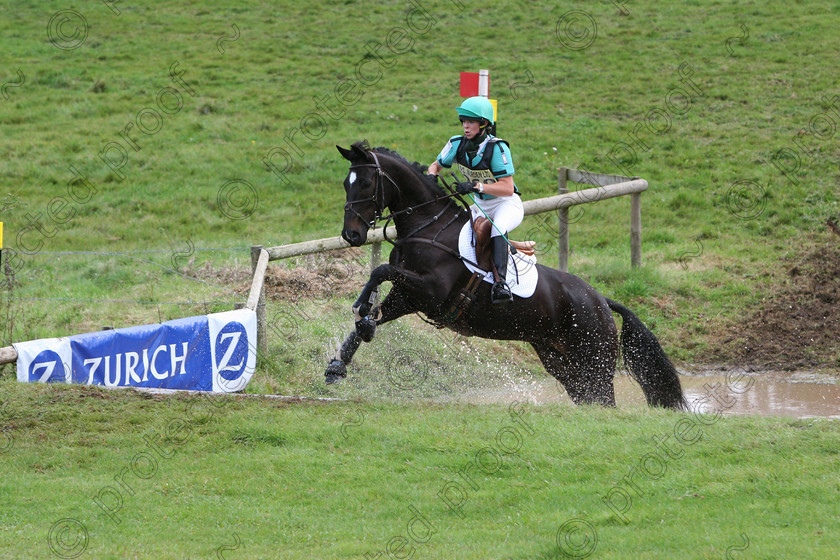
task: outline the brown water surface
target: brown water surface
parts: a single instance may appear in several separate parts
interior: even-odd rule
[[[802,418],[817,417],[840,418],[840,384],[831,376],[802,372],[793,374],[785,372],[750,375],[743,373],[724,375],[680,375],[680,381],[692,411],[700,412],[742,415],[783,416]],[[502,387],[473,389],[456,396],[453,400],[476,404],[526,402],[537,404],[571,402],[562,386],[551,378],[537,380],[514,380]],[[645,399],[638,384],[626,375],[617,375],[615,379],[617,405],[622,408],[645,407]]]

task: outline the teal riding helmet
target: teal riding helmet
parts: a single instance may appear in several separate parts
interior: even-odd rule
[[[460,117],[472,119],[486,119],[490,124],[494,124],[494,111],[492,103],[486,98],[481,96],[475,96],[467,99],[456,109]]]

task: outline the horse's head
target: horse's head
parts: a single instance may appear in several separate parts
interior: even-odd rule
[[[344,186],[346,193],[344,224],[341,236],[352,246],[360,246],[366,242],[368,230],[375,225],[376,219],[380,217],[386,205],[383,178],[379,175],[381,168],[378,161],[372,153],[362,147],[360,143],[354,143],[349,150],[336,146],[341,155],[351,163],[348,174],[344,181]]]
[[[451,205],[450,199],[431,177],[424,174],[425,168],[416,162],[411,163],[398,153],[383,147],[371,148],[364,141],[354,143],[349,150],[336,146],[342,156],[350,162],[349,172],[344,181],[346,196],[343,237],[351,246],[359,246],[365,243],[368,231],[378,220],[393,221],[399,237],[402,227],[409,231],[427,221],[426,226],[438,219],[443,211],[441,207]],[[389,216],[382,216],[387,207],[390,211]]]

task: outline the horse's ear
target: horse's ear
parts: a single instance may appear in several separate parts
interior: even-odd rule
[[[371,161],[371,157],[368,151],[359,146],[358,143],[354,143],[351,147],[355,156],[354,159],[367,161]]]
[[[350,161],[354,160],[353,159],[353,151],[346,149],[343,148],[337,145],[336,146],[336,147],[342,156],[346,159]]]

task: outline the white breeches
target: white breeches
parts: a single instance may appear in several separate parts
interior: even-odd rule
[[[475,197],[476,204],[471,206],[472,213],[474,218],[485,216],[483,215],[482,210],[486,213],[496,226],[491,228],[491,237],[494,237],[506,234],[516,228],[523,221],[524,213],[523,205],[519,195],[515,194],[507,197],[497,197],[486,200]]]

